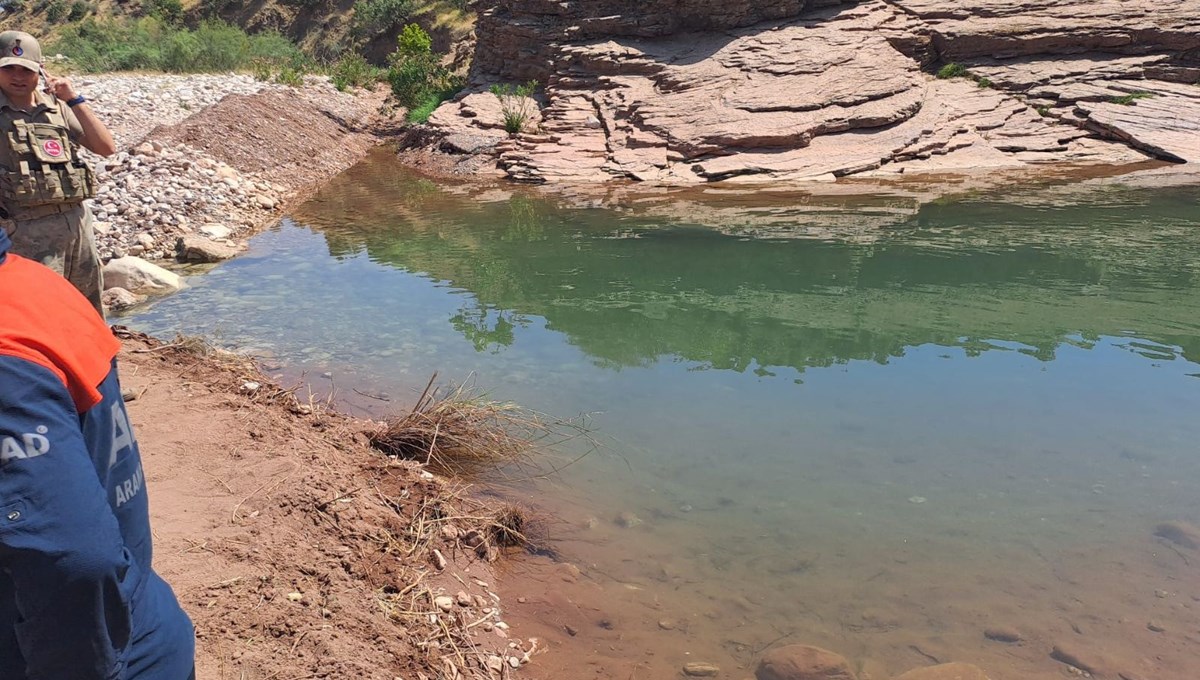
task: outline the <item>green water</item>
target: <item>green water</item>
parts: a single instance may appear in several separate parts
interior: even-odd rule
[[[674,677],[686,660],[715,661],[728,677],[750,676],[757,654],[770,643],[801,642],[834,648],[874,680],[940,659],[978,663],[996,680],[1063,677],[1066,667],[1048,656],[1053,644],[1069,644],[1134,677],[1193,679],[1200,670],[1195,612],[1200,606],[1200,553],[1154,537],[1157,522],[1200,522],[1200,188],[1032,187],[921,206],[894,198],[664,196],[584,209],[531,190],[437,186],[377,157],[345,174],[276,228],[254,238],[250,253],[190,281],[192,287],[125,320],[151,333],[201,333],[264,356],[290,376],[303,374],[320,390],[333,388],[347,411],[380,413],[409,404],[433,371],[557,417],[585,414],[602,448],[551,482],[512,490],[548,513],[560,559],[580,565],[582,579],[552,580],[565,596],[531,597],[510,614],[554,644],[543,665],[557,677]],[[1010,646],[983,638],[987,625],[1015,626],[1026,640]],[[515,577],[545,583],[537,560]]]

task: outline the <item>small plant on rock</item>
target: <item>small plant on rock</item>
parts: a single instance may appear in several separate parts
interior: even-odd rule
[[[966,76],[968,73],[967,68],[960,64],[951,62],[942,67],[936,74],[937,78],[942,79],[951,79]]]
[[[1136,92],[1125,95],[1110,97],[1109,101],[1112,103],[1129,106],[1130,105],[1135,105],[1136,100],[1150,98],[1154,96],[1154,94],[1149,92]]]
[[[508,133],[513,134],[521,132],[532,119],[538,105],[531,98],[538,85],[537,81],[532,80],[524,84],[515,86],[509,83],[492,85],[490,90],[500,101],[504,127]]]

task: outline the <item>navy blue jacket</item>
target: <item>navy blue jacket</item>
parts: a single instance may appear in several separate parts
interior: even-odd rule
[[[0,679],[9,680],[186,680],[194,665],[193,627],[167,584],[151,568],[152,553],[146,487],[138,448],[123,402],[115,364],[119,343],[88,302],[63,278],[39,264],[8,253],[9,239],[0,229]]]

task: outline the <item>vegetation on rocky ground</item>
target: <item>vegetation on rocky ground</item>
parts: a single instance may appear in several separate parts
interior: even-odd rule
[[[494,84],[490,90],[500,101],[505,130],[512,135],[521,132],[532,119],[536,105],[531,98],[538,86],[537,81],[531,80],[524,84],[514,85],[510,83]]]
[[[102,72],[139,70],[181,73],[240,71],[253,73],[258,79],[298,85],[308,73],[327,74],[339,90],[388,83],[402,105],[414,111],[413,117],[423,122],[436,106],[459,90],[464,80],[443,63],[446,56],[433,49],[434,41],[427,31],[437,27],[443,43],[447,34],[465,34],[473,20],[464,0],[357,0],[349,11],[326,7],[324,13],[346,14],[312,22],[308,32],[334,31],[318,39],[302,35],[306,48],[301,47],[293,25],[287,35],[271,31],[249,32],[227,21],[243,9],[228,0],[202,0],[198,3],[179,0],[144,0],[138,7],[106,6],[81,0],[6,0],[7,16],[25,29],[49,36],[44,39],[49,52],[65,55],[74,69],[85,72]],[[369,58],[389,36],[399,36],[383,67]],[[305,12],[316,12],[306,0],[278,0],[291,6],[303,3]]]
[[[386,77],[398,102],[409,109],[409,122],[424,123],[435,108],[443,101],[454,95],[463,86],[463,77],[452,72],[442,64],[440,56],[432,52],[432,40],[428,33],[416,24],[407,24],[398,38],[397,50],[390,57]]]

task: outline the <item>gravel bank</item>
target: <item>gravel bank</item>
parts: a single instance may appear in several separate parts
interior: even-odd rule
[[[354,162],[377,140],[368,132],[384,96],[377,92],[340,93],[323,77],[307,77],[304,86],[296,88],[258,81],[243,74],[199,75],[120,75],[75,77],[76,88],[91,100],[96,111],[112,132],[120,151],[106,160],[84,152],[97,169],[100,186],[91,206],[96,219],[97,246],[103,261],[131,255],[154,261],[175,258],[178,239],[192,233],[216,234],[237,240],[277,220],[284,206]],[[331,127],[320,140],[321,149],[301,149],[306,160],[303,169],[272,173],[320,124]],[[214,115],[218,103],[233,96],[241,103]],[[174,131],[183,125],[189,129],[188,144]]]

